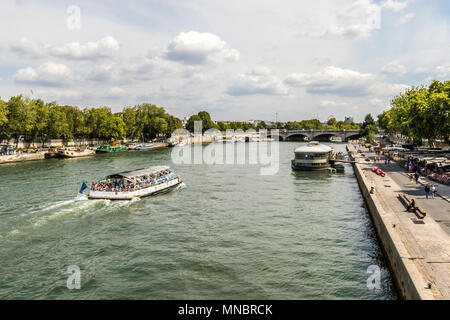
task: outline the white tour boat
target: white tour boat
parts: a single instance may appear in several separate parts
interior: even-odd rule
[[[89,192],[87,196],[90,199],[128,200],[144,197],[167,191],[176,187],[182,183],[182,179],[176,174],[172,172],[168,166],[153,166],[151,167],[133,170],[110,175],[99,181],[91,184]],[[88,187],[84,182],[79,192],[82,193]]]

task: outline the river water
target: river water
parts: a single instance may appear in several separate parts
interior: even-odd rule
[[[397,294],[362,198],[351,166],[347,164],[335,174],[324,172],[293,172],[290,167],[294,147],[300,143],[284,142],[280,144],[280,161],[278,173],[274,175],[261,175],[259,165],[238,165],[174,164],[171,160],[171,149],[157,149],[148,151],[98,155],[89,158],[44,160],[0,166],[0,243],[0,299],[397,299]],[[90,181],[116,172],[160,164],[168,165],[183,178],[185,186],[169,193],[139,200],[122,202],[78,199],[77,194],[82,181]],[[368,268],[373,264],[381,269],[381,288],[374,291],[367,288]],[[81,271],[81,289],[68,290],[67,283],[69,266],[78,266]],[[334,151],[345,151],[345,144],[333,144]]]

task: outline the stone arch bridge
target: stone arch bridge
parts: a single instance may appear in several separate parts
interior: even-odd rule
[[[351,140],[356,140],[360,138],[359,130],[280,130],[279,135],[279,140],[282,141],[327,141],[340,140],[344,142]],[[270,133],[267,134],[270,135]]]

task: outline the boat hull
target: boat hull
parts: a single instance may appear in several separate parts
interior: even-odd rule
[[[301,165],[292,160],[291,162],[291,166],[293,170],[302,171],[318,171],[327,170],[332,166],[329,164],[330,163],[319,166],[311,166]]]
[[[135,198],[141,198],[150,196],[170,191],[181,184],[182,180],[179,178],[177,178],[152,187],[146,188],[140,190],[128,192],[124,192],[104,191],[90,191],[88,195],[88,199],[96,199],[119,200],[131,200]]]
[[[45,152],[44,157],[48,159],[53,158],[59,157],[57,156],[59,155],[55,152],[56,153],[48,153],[50,152],[46,153]]]
[[[95,155],[95,152],[93,151],[80,151],[82,152],[74,151],[65,151],[63,152],[58,152],[56,156],[56,157],[61,158],[74,158],[91,156]]]

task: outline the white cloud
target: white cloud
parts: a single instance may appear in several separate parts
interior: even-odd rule
[[[383,81],[370,73],[363,73],[353,70],[330,66],[318,72],[310,74],[300,73],[295,73],[287,76],[285,83],[293,87],[305,88],[307,93],[316,94],[328,94],[345,97],[379,96],[384,97],[390,95],[396,95],[409,86],[401,84],[389,83]]]
[[[378,105],[380,105],[382,102],[382,100],[378,98],[374,98],[370,100],[370,103],[375,106]]]
[[[76,42],[72,42],[59,46],[53,46],[46,44],[31,41],[26,38],[21,38],[21,40],[13,44],[11,48],[14,52],[36,58],[44,58],[48,56],[59,57],[59,58],[79,60],[95,60],[105,58],[114,57],[118,52],[120,48],[118,41],[113,36],[107,36],[98,41],[82,43]]]
[[[203,65],[211,62],[232,61],[237,61],[239,58],[239,53],[237,50],[230,48],[226,42],[222,40],[216,35],[209,33],[201,33],[194,31],[190,31],[186,33],[183,32],[176,36],[169,44],[165,55],[167,59],[180,62],[187,65]]]
[[[323,36],[334,36],[354,38],[366,38],[370,36],[373,31],[380,28],[381,18],[380,7],[372,2],[372,0],[358,0],[353,2],[348,6],[344,8],[336,14],[336,21],[328,27]]]
[[[402,84],[381,82],[379,81],[373,84],[370,88],[370,92],[375,95],[383,97],[391,97],[396,96],[410,87],[410,86]]]
[[[89,80],[91,80],[103,82],[108,82],[113,80],[117,78],[117,73],[115,69],[114,69],[112,65],[102,64],[98,65],[95,65],[93,69],[90,71],[86,77]]]
[[[272,73],[270,69],[266,67],[258,67],[245,74],[240,74],[237,78],[236,77],[228,88],[227,93],[233,96],[254,95],[258,94],[267,95],[289,95],[289,90],[283,83],[276,75]]]
[[[112,36],[107,36],[95,42],[89,42],[82,44],[78,42],[71,42],[66,44],[62,46],[57,46],[50,49],[50,54],[54,56],[71,59],[83,59],[94,60],[102,58],[106,58],[115,56],[118,52],[120,48],[118,41]]]
[[[391,10],[395,12],[398,12],[403,10],[407,7],[408,3],[407,1],[403,1],[385,0],[381,5],[382,8]]]
[[[323,107],[333,107],[346,106],[349,104],[345,102],[339,102],[327,100],[323,100],[321,101],[320,101],[319,105]]]
[[[408,13],[404,15],[399,19],[399,24],[404,24],[409,22],[413,19],[415,18],[416,14],[412,13]]]
[[[446,78],[450,77],[450,64],[446,65],[444,65],[436,67],[433,73],[435,75],[440,78]]]
[[[318,72],[312,74],[298,73],[294,73],[287,76],[285,83],[294,87],[305,87],[307,92],[317,94],[325,94],[325,93],[343,96],[359,96],[367,94],[369,85],[373,82],[374,76],[369,73],[362,73],[352,70],[329,66]]]
[[[416,67],[414,71],[414,73],[418,74],[425,73],[429,72],[431,70],[427,67],[419,66],[420,67]]]
[[[39,88],[34,90],[34,95],[45,99],[48,100],[52,101],[60,99],[81,99],[86,97],[85,95],[80,92],[76,90],[64,89],[59,88],[43,89]]]
[[[406,67],[399,62],[397,61],[393,61],[389,63],[382,67],[381,72],[385,74],[392,75],[403,75],[407,72]]]
[[[48,47],[44,44],[38,42],[34,42],[30,40],[25,37],[23,37],[18,41],[16,42],[11,45],[11,49],[15,52],[19,54],[26,55],[33,57],[40,57],[44,55],[45,54]]]
[[[119,87],[112,87],[108,89],[105,96],[106,98],[115,99],[119,98],[125,95],[126,91],[123,88]]]
[[[133,74],[136,79],[150,79],[163,75],[161,74],[167,75],[177,70],[174,62],[168,61],[163,59],[158,56],[154,55],[148,55],[145,57],[140,57],[134,59],[124,67],[124,71]]]
[[[72,73],[69,67],[63,64],[58,64],[51,62],[47,62],[42,64],[35,69],[31,67],[23,68],[18,70],[13,76],[14,80],[18,83],[33,83],[38,85],[59,86],[66,82],[71,77]]]

